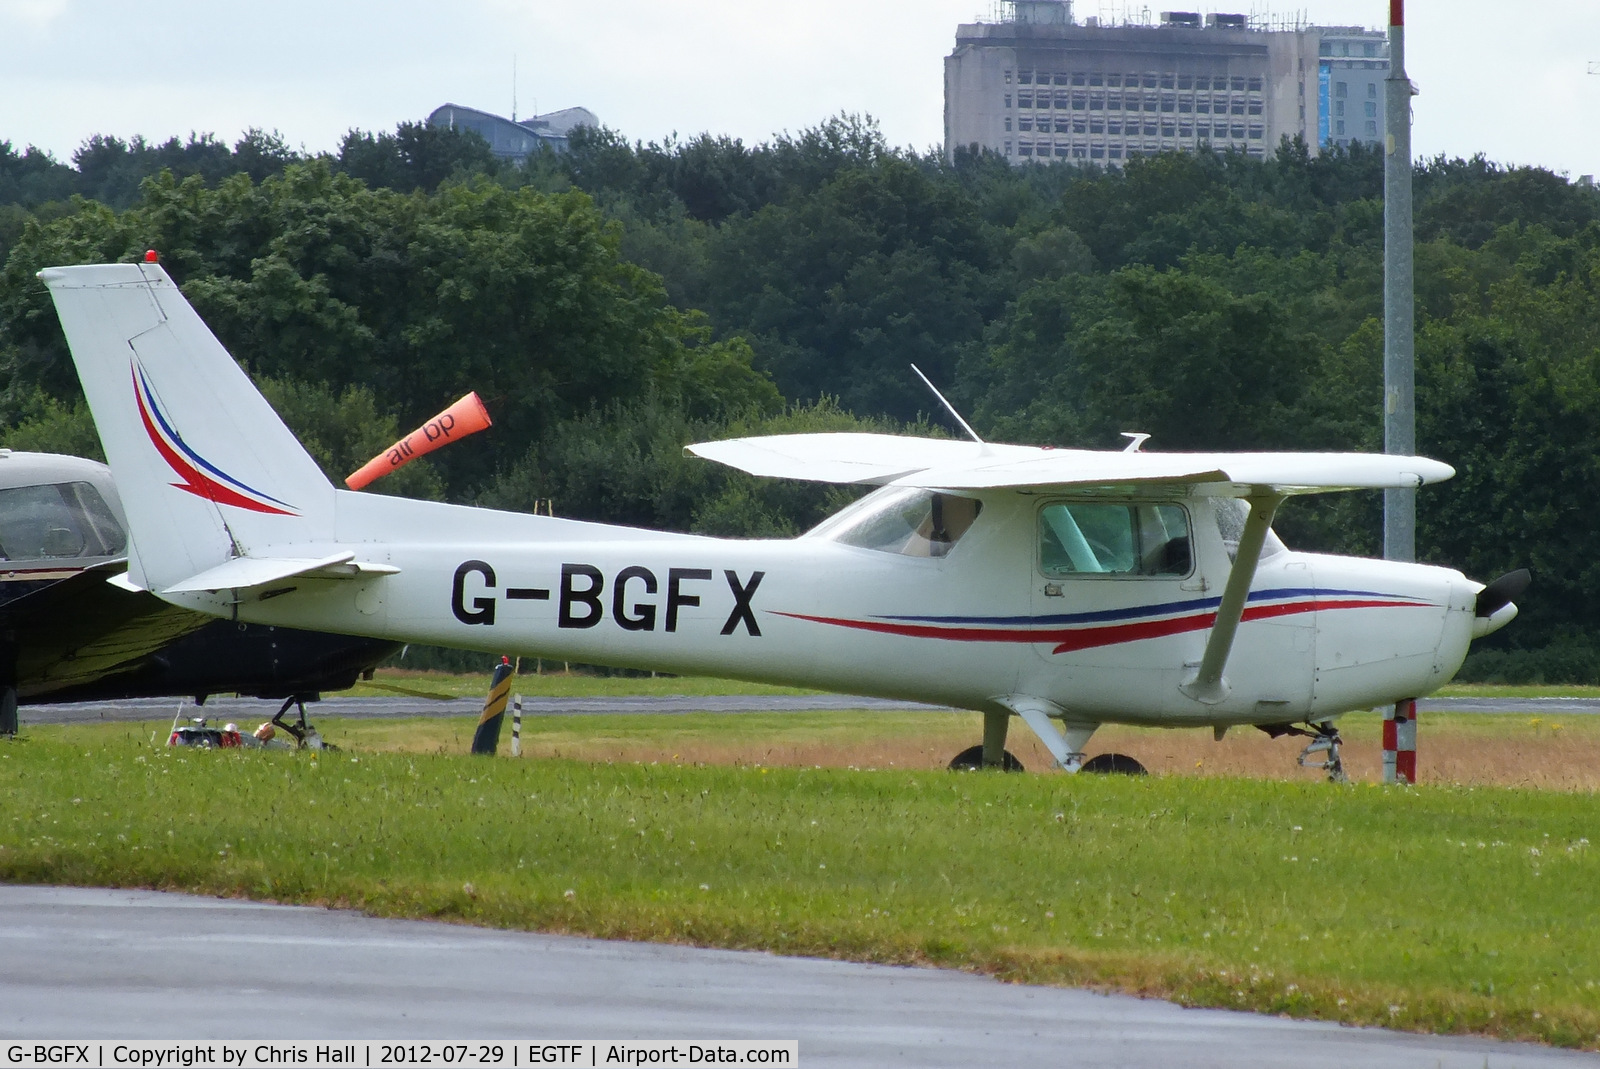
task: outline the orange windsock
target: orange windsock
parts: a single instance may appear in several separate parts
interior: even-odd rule
[[[408,463],[453,441],[492,426],[488,412],[476,392],[470,392],[419,428],[372,459],[345,480],[349,489],[358,490]]]

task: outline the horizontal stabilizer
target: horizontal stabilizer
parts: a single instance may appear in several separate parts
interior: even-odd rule
[[[165,589],[163,593],[208,592],[235,589],[249,589],[295,577],[345,579],[364,574],[393,574],[399,571],[395,566],[354,561],[353,552],[345,552],[318,559],[236,557]]]
[[[971,490],[1008,487],[1023,488],[1128,486],[1144,484],[1211,485],[1222,495],[1248,496],[1261,486],[1284,495],[1358,489],[1411,488],[1452,478],[1454,468],[1423,457],[1356,453],[1179,453],[1100,451],[992,444],[859,433],[820,433],[736,439],[688,446],[686,452],[760,476],[867,485],[900,485],[934,489]]]
[[[131,578],[126,570],[108,577],[105,581],[111,585],[132,593],[144,593],[147,589]]]

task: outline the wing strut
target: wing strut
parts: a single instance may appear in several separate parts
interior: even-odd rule
[[[998,704],[1020,717],[1035,734],[1063,771],[1074,773],[1079,771],[1084,759],[1084,749],[1088,740],[1098,728],[1098,724],[1067,720],[1061,707],[1044,699],[1028,695],[1014,694],[997,700]],[[1058,730],[1052,722],[1053,717],[1063,719],[1062,729]]]
[[[1186,695],[1204,704],[1213,705],[1225,700],[1230,689],[1223,675],[1271,523],[1284,498],[1283,494],[1258,487],[1256,492],[1247,498],[1250,509],[1213,625],[1196,675],[1179,687]]]

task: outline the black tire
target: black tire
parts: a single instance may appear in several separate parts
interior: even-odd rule
[[[1149,775],[1142,763],[1129,756],[1117,753],[1098,754],[1084,762],[1079,771],[1084,773],[1101,774],[1114,774],[1140,776]]]
[[[962,751],[949,762],[948,769],[955,771],[977,771],[983,769],[983,746],[979,744]],[[1006,772],[1024,772],[1024,765],[1007,749],[1003,754],[1002,770]]]

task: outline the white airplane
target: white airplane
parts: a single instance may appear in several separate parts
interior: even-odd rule
[[[789,540],[729,540],[378,496],[335,489],[161,269],[150,263],[51,268],[40,273],[54,300],[133,529],[126,583],[188,608],[235,620],[685,674],[704,674],[951,705],[984,713],[983,740],[951,765],[1013,765],[1004,745],[1011,716],[1020,717],[1065,770],[1141,770],[1120,754],[1084,761],[1087,740],[1102,723],[1179,727],[1252,725],[1309,735],[1338,776],[1336,716],[1430,693],[1454,675],[1473,640],[1510,622],[1526,572],[1484,586],[1446,568],[1289,551],[1269,529],[1277,507],[1292,494],[1423,485],[1451,477],[1450,466],[1420,457],[1349,454],[1179,454],[1083,451],[867,434],[800,434],[690,445],[689,452],[761,476],[879,487],[805,535]]]

